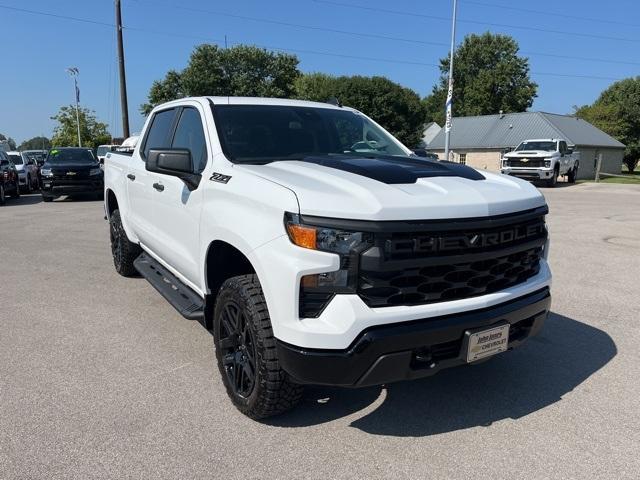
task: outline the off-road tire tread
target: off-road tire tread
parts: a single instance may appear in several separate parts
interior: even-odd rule
[[[224,282],[219,291],[217,298],[222,301],[217,302],[214,314],[214,323],[222,307],[225,298],[229,295],[235,296],[238,303],[245,306],[245,314],[254,334],[254,340],[256,348],[256,372],[257,376],[255,389],[248,399],[244,399],[237,397],[228,383],[222,362],[222,355],[216,340],[216,356],[218,365],[227,393],[236,407],[244,414],[253,419],[260,419],[280,414],[293,408],[299,403],[303,392],[303,387],[291,381],[288,375],[280,366],[278,359],[275,339],[266,302],[257,275],[250,274],[230,278]]]
[[[139,246],[131,242],[130,242],[122,225],[120,214],[118,209],[115,209],[110,216],[110,229],[115,228],[117,235],[121,237],[122,253],[122,260],[119,265],[114,255],[113,259],[116,271],[121,275],[125,277],[131,277],[139,275],[133,264],[134,260],[139,256],[142,250]]]

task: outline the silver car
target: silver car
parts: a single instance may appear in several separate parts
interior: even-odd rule
[[[20,189],[26,193],[30,193],[34,190],[39,190],[39,185],[38,168],[36,160],[31,156],[23,152],[11,151],[13,152],[6,152],[10,159],[14,164],[18,173]]]

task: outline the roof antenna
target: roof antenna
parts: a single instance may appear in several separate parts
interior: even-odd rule
[[[326,102],[326,103],[340,107],[342,107],[343,106],[339,100],[335,97],[330,97]]]

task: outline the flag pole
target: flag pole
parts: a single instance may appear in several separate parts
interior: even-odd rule
[[[448,92],[445,106],[446,108],[445,135],[445,160],[449,161],[450,149],[450,134],[452,127],[452,111],[453,89],[453,67],[455,43],[456,20],[457,12],[457,0],[453,0],[453,10],[451,34],[450,61],[449,65],[448,86]]]

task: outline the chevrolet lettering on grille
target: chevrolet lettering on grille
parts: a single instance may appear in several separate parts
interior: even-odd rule
[[[430,253],[497,246],[502,246],[528,239],[543,237],[546,232],[544,221],[526,225],[521,225],[503,230],[484,233],[440,236],[421,235],[410,240],[397,242],[391,241],[386,241],[386,249],[388,253],[410,252],[419,253]]]

